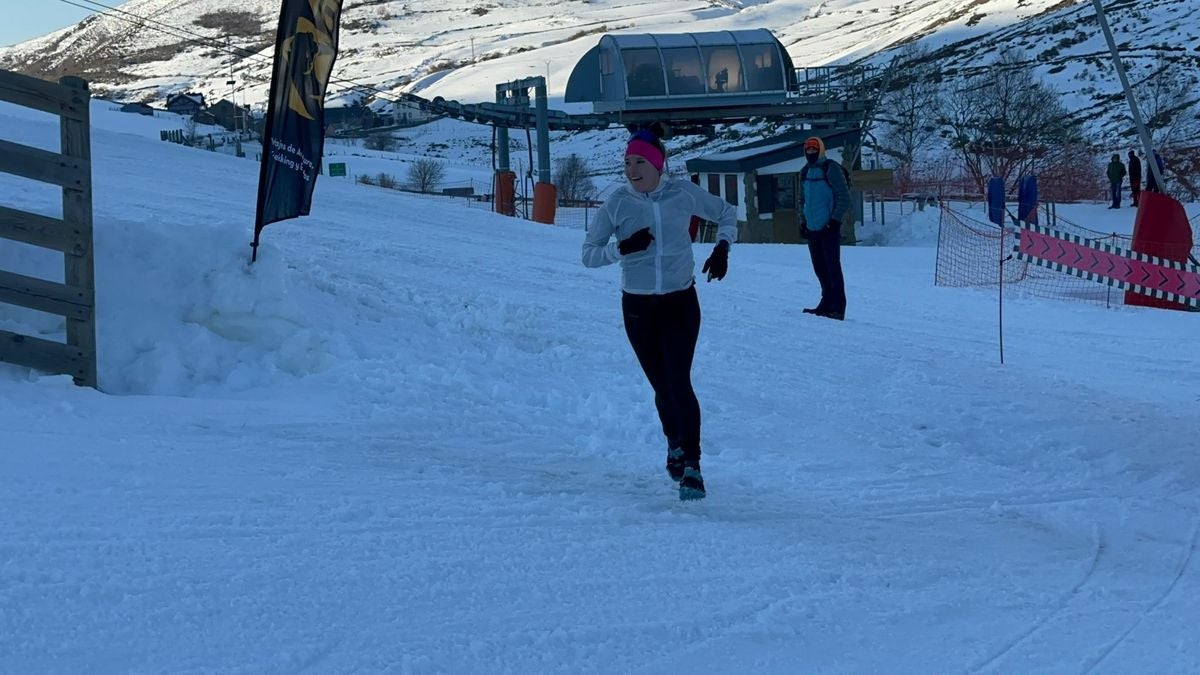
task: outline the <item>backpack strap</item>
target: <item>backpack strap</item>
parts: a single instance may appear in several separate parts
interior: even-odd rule
[[[817,164],[821,167],[823,174],[823,178],[832,191],[832,184],[829,178],[829,166],[834,161],[827,157]],[[800,179],[802,183],[807,180],[807,176],[809,168],[814,165],[807,164],[800,170]],[[849,175],[847,170],[839,164],[839,166],[847,180],[847,187],[849,187]]]
[[[825,181],[829,187],[832,192],[832,184],[829,178],[829,166],[832,160],[826,157],[822,165],[823,175]]]
[[[828,178],[828,164],[831,160],[827,158],[822,161],[815,164],[815,165],[820,167],[823,172],[823,177],[826,183],[831,185]],[[800,175],[800,181],[807,181],[809,170],[814,164],[806,164],[801,168]]]

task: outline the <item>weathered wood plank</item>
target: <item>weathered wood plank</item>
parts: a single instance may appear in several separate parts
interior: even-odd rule
[[[876,169],[872,170],[851,170],[851,177],[852,185],[859,190],[884,190],[892,187],[894,179],[894,171],[891,169]]]
[[[57,283],[0,270],[0,301],[40,311],[75,319],[89,319],[92,315],[92,307],[94,303],[94,290],[87,288],[83,288]]]
[[[80,93],[77,89],[8,71],[0,70],[0,99],[17,105],[75,119],[85,119],[88,115],[89,97]]]
[[[62,213],[65,220],[74,224],[89,242],[93,242],[93,227],[90,132],[90,116],[86,107],[82,119],[62,117],[60,127],[60,147],[62,153],[86,163],[87,169],[84,182],[78,190],[63,190]],[[75,379],[76,384],[98,388],[96,334],[94,303],[94,261],[93,246],[89,245],[83,255],[65,257],[64,278],[67,284],[73,287],[87,290],[91,295],[91,311],[87,317],[67,317],[67,342],[88,355],[88,369]],[[78,77],[64,77],[59,81],[63,86],[71,89],[85,99],[90,99],[88,84]]]
[[[84,233],[82,229],[62,220],[0,206],[0,237],[77,256],[83,255],[91,249],[91,238]]]
[[[0,330],[0,361],[32,368],[49,373],[70,375],[79,383],[95,370],[94,358],[78,348],[60,343]]]
[[[76,157],[71,157],[7,141],[0,140],[0,172],[8,173],[38,181],[49,183],[73,190],[81,190],[89,179],[90,169],[90,161]]]

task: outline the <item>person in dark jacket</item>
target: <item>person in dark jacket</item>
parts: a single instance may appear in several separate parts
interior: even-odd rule
[[[1141,162],[1134,151],[1130,150],[1128,154],[1128,172],[1131,194],[1131,204],[1134,208],[1138,206],[1138,201],[1141,190],[1142,176],[1142,167]]]
[[[1162,188],[1159,184],[1154,171],[1148,171],[1147,184],[1147,191],[1151,192],[1162,193]],[[1153,150],[1153,160],[1158,169],[1158,173],[1161,175],[1165,168],[1165,164],[1161,156],[1157,150]]]
[[[807,240],[813,268],[821,287],[821,298],[816,307],[806,308],[802,312],[843,321],[847,302],[845,292],[844,279],[840,258],[842,216],[848,211],[850,204],[849,191],[841,165],[825,156],[825,145],[820,137],[810,137],[805,141],[804,150],[807,163],[800,172],[801,186],[798,196],[801,233]]]
[[[678,484],[680,500],[702,499],[707,495],[700,469],[701,411],[690,377],[701,321],[701,311],[695,286],[695,263],[689,226],[693,215],[718,224],[717,242],[702,269],[708,281],[724,279],[728,269],[728,255],[737,235],[737,211],[730,203],[687,180],[674,180],[665,174],[666,151],[655,128],[637,131],[628,142],[624,162],[627,185],[615,191],[600,208],[582,246],[582,263],[592,268],[618,263],[622,270],[622,309],[627,338],[655,394],[655,403],[667,444],[666,470]]]
[[[1114,209],[1120,208],[1121,190],[1123,180],[1126,175],[1126,169],[1120,160],[1119,154],[1113,153],[1107,168],[1107,175],[1109,180],[1111,205],[1107,208]]]

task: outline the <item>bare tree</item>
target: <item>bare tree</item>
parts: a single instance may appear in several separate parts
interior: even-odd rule
[[[438,160],[430,158],[424,158],[416,161],[409,168],[407,177],[410,188],[422,193],[432,192],[443,180],[445,173],[443,164]]]
[[[1165,179],[1169,193],[1186,201],[1193,201],[1200,200],[1200,145],[1192,144],[1188,146],[1174,146],[1169,150],[1164,158],[1166,169]]]
[[[1088,156],[1081,123],[1070,116],[1059,93],[1036,77],[1029,62],[1018,51],[1006,51],[987,69],[969,77],[943,98],[939,121],[950,146],[962,161],[963,167],[982,193],[988,177],[999,176],[1010,186],[1022,175],[1046,175],[1064,171],[1073,173],[1081,157]]]
[[[888,92],[884,93],[879,119],[887,128],[884,140],[878,147],[879,151],[894,158],[902,171],[910,169],[919,150],[929,144],[938,132],[937,112],[941,93],[941,75],[928,49],[916,43],[911,43],[900,50],[896,57],[895,72]]]
[[[1197,117],[1197,103],[1200,99],[1200,94],[1195,93],[1198,81],[1193,69],[1187,67],[1186,63],[1173,63],[1164,53],[1159,53],[1152,73],[1143,81],[1134,85],[1135,94],[1146,121],[1155,148],[1168,147],[1200,136],[1200,121]]]
[[[198,138],[197,124],[194,117],[188,116],[184,123],[183,136],[184,144],[190,147],[197,146]]]
[[[590,200],[595,194],[596,188],[589,174],[589,168],[585,160],[576,154],[572,154],[566,158],[557,160],[553,179],[558,191],[559,199],[565,201],[575,201]]]

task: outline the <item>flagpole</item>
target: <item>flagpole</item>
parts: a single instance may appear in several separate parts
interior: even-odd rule
[[[1005,228],[1001,224],[999,237],[1000,243],[1000,255],[998,267],[999,271],[998,298],[998,328],[999,350],[999,360],[1001,365],[1004,365],[1004,330],[1003,326],[1004,308],[1003,300],[1004,286],[1004,271],[1003,267],[1005,260],[1004,256],[1005,232]]]
[[[264,184],[268,174],[269,149],[268,145],[273,133],[274,119],[276,112],[275,92],[277,84],[275,79],[278,75],[277,59],[287,38],[284,22],[288,14],[288,5],[286,1],[281,3],[280,15],[277,24],[277,30],[270,88],[268,92],[268,102],[261,140],[259,187],[256,202],[256,211],[253,240],[250,245],[252,249],[251,263],[256,262],[261,230],[263,226],[263,219],[265,196]]]

